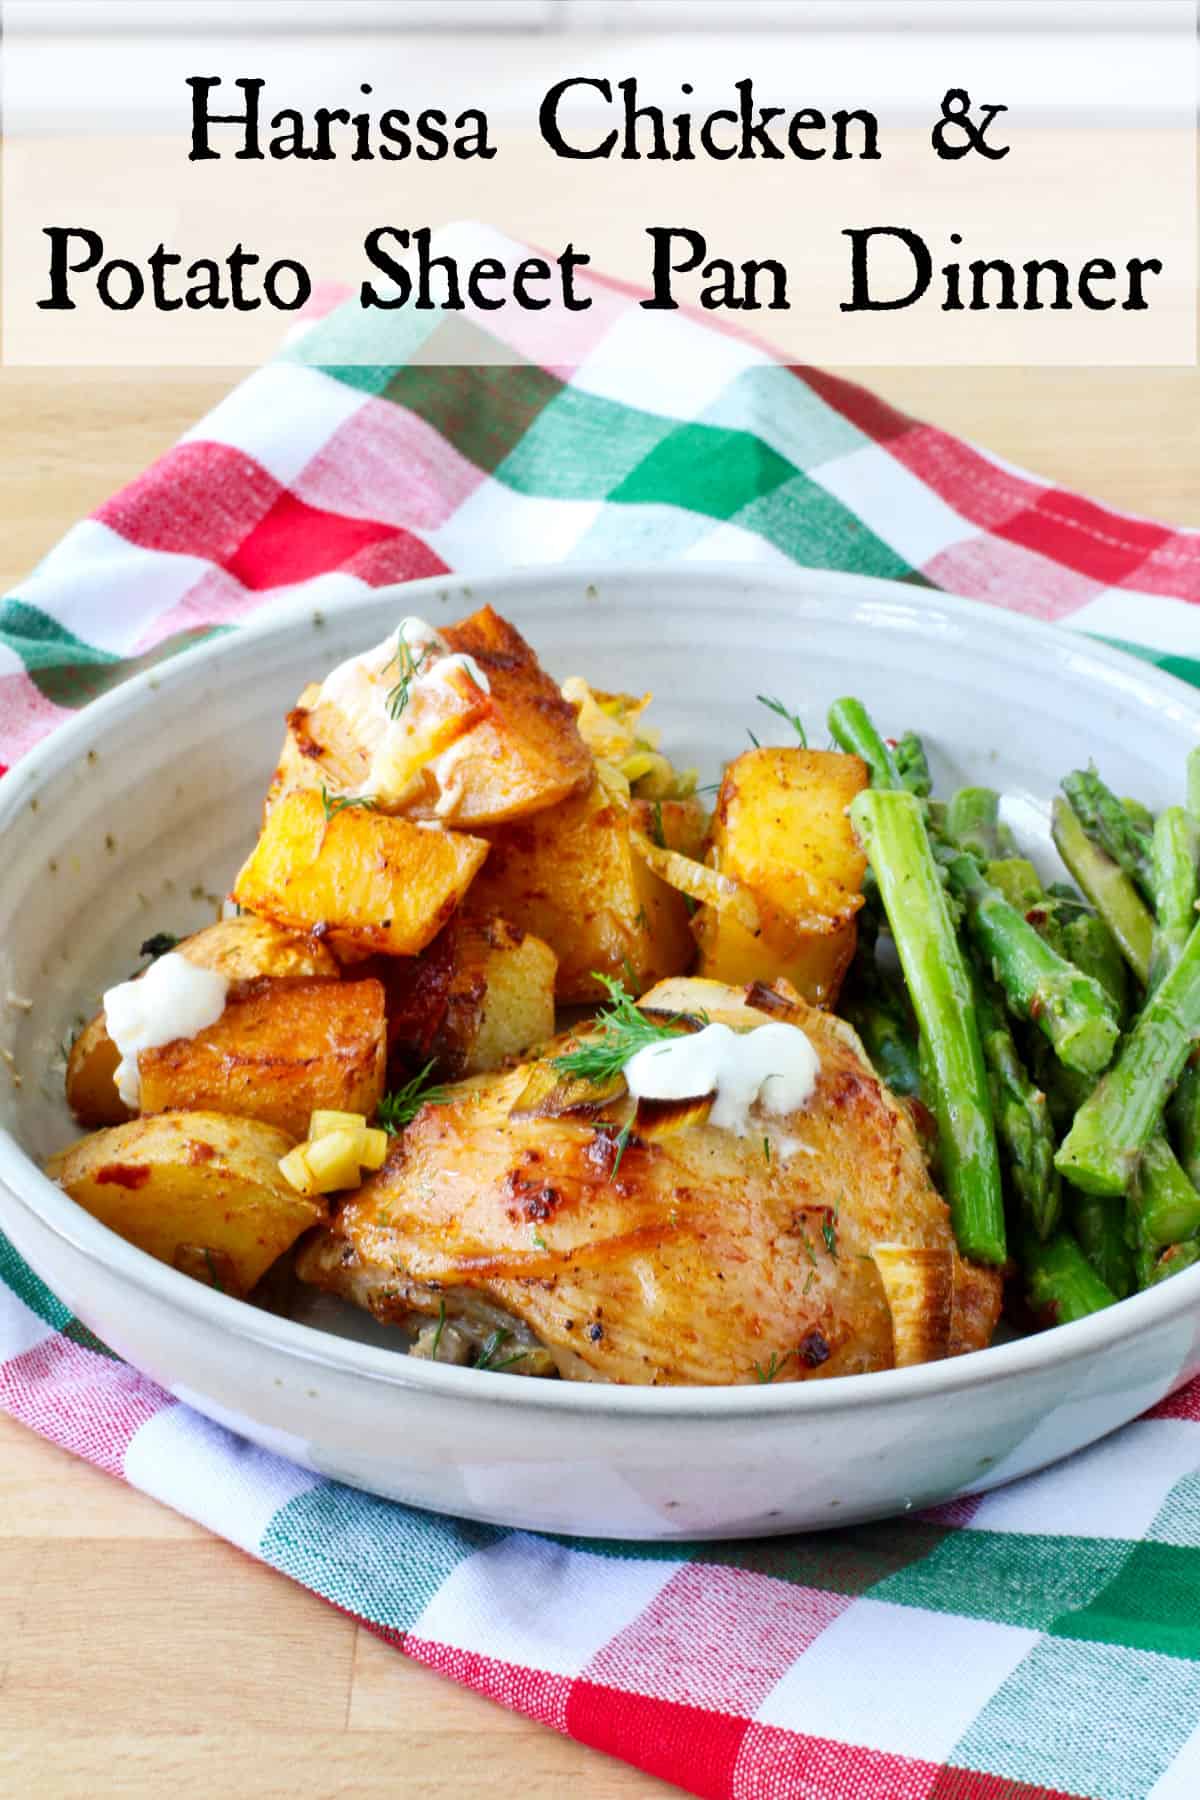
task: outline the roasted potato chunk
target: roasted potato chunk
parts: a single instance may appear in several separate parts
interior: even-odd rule
[[[479,922],[463,921],[457,928],[454,961],[443,1024],[433,1044],[439,1066],[454,1077],[491,1071],[553,1037],[557,959],[550,947],[536,937],[516,930],[500,919]]]
[[[704,906],[695,921],[702,975],[733,984],[785,977],[811,1002],[831,1007],[854,953],[865,863],[846,814],[852,798],[867,785],[867,769],[861,759],[836,752],[764,748],[746,752],[728,766],[721,786],[711,828],[709,862],[750,891],[760,905],[760,930],[756,933],[729,911]]]
[[[512,819],[545,810],[586,787],[591,775],[592,758],[579,733],[574,712],[520,634],[490,607],[486,607],[442,632],[452,652],[471,655],[489,678],[491,705],[489,713],[457,741],[439,773],[439,795],[425,810],[413,807],[413,816],[435,816],[446,823],[470,827]]]
[[[838,752],[763,748],[744,753],[727,766],[712,821],[711,841],[716,867],[740,881],[797,928],[827,920],[847,921],[859,910],[866,863],[846,814],[850,803],[867,784],[867,766],[858,758]]]
[[[593,973],[631,981],[639,988],[689,967],[694,953],[685,898],[662,881],[637,854],[631,840],[631,816],[628,795],[596,778],[586,792],[552,809],[491,831],[490,859],[470,892],[467,911],[472,918],[499,916],[546,942],[558,958],[557,997],[560,1002],[588,1002],[602,996]]]
[[[105,1017],[101,1009],[75,1038],[68,1054],[65,1082],[67,1102],[78,1121],[89,1128],[117,1125],[135,1116],[121,1098],[114,1081],[121,1056],[107,1033]]]
[[[342,958],[373,954],[410,955],[423,950],[452,915],[489,851],[483,839],[388,816],[363,806],[348,806],[329,815],[322,795],[299,790],[282,797],[270,811],[256,847],[237,877],[233,896],[241,904],[294,931],[317,931]]]
[[[325,1202],[298,1194],[279,1173],[278,1162],[293,1144],[289,1135],[263,1122],[208,1112],[176,1112],[135,1120],[88,1137],[54,1160],[52,1172],[59,1185],[99,1221],[152,1256],[223,1287],[230,1279],[238,1294],[248,1293],[274,1261],[306,1230],[328,1217]]]
[[[855,920],[841,925],[830,922],[825,930],[794,931],[782,918],[759,906],[759,931],[749,931],[735,913],[705,904],[698,910],[693,926],[699,950],[698,975],[734,985],[785,979],[812,1004],[832,1008],[854,956],[858,936]]]
[[[376,980],[264,979],[232,988],[220,1019],[194,1036],[142,1051],[138,1059],[142,1114],[182,1111],[230,1113],[268,1123],[298,1139],[306,1135],[313,1110],[324,1109],[373,1115],[383,1091],[386,1063],[384,990]]]
[[[178,953],[197,966],[220,971],[231,981],[247,981],[259,976],[339,976],[339,967],[330,950],[316,940],[285,931],[267,919],[246,914],[216,922],[177,944]],[[120,1123],[134,1116],[118,1095],[114,1079],[120,1056],[107,1033],[103,1011],[93,1018],[76,1039],[69,1052],[66,1075],[66,1099],[78,1121],[91,1129]]]
[[[550,807],[587,785],[592,758],[577,728],[575,713],[518,632],[489,607],[440,632],[451,653],[471,655],[487,678],[488,693],[468,683],[455,704],[412,701],[413,735],[401,768],[392,771],[381,803],[387,811],[458,827],[479,827]],[[268,812],[288,792],[325,787],[335,794],[361,792],[369,781],[372,758],[336,705],[320,702],[320,689],[309,686],[288,718],[286,739],[268,798]]]
[[[281,794],[296,788],[326,788],[341,795],[369,791],[381,811],[404,814],[411,804],[437,797],[437,759],[491,709],[490,697],[466,675],[457,680],[427,687],[414,684],[411,697],[388,737],[389,753],[376,765],[375,747],[335,703],[321,700],[321,688],[313,683],[302,692],[298,705],[288,716],[285,742],[268,796],[267,810]],[[378,690],[381,708],[396,678],[396,666],[365,679]],[[381,716],[379,736],[385,723]]]

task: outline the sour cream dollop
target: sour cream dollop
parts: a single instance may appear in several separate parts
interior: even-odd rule
[[[420,731],[422,696],[451,685],[454,674],[460,671],[484,694],[490,694],[490,680],[475,658],[465,653],[452,653],[444,637],[426,620],[411,615],[401,620],[395,632],[374,648],[335,667],[321,685],[320,700],[336,706],[350,726],[354,738],[371,759],[366,779],[358,792],[371,795],[388,804],[401,801],[405,782],[396,769],[412,771],[411,741]],[[407,676],[404,710],[393,716],[391,695]]]
[[[645,1046],[630,1059],[623,1071],[630,1093],[635,1099],[678,1100],[714,1094],[709,1124],[745,1137],[753,1130],[749,1112],[756,1104],[766,1116],[782,1117],[802,1109],[813,1095],[821,1061],[808,1037],[798,1026],[772,1021],[741,1035],[722,1023],[710,1024],[698,1032],[674,1037],[664,1043]]]
[[[140,1100],[139,1053],[184,1038],[191,1038],[222,1017],[230,984],[222,973],[198,967],[176,952],[169,952],[156,960],[141,977],[110,988],[102,997],[107,1031],[122,1057],[113,1077],[119,1093],[126,1105],[136,1107]]]

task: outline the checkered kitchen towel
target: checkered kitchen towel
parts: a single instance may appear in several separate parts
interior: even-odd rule
[[[1097,1800],[1194,1800],[1200,1792],[1200,1384],[1058,1469],[922,1518],[760,1544],[661,1547],[562,1541],[421,1514],[314,1477],[202,1419],[106,1352],[0,1240],[0,1404],[39,1431],[207,1525],[353,1614],[411,1656],[555,1728],[703,1795],[742,1800],[1023,1800],[1059,1794]],[[579,316],[571,379],[538,364],[534,342],[513,367],[442,368],[413,364],[413,326],[343,305],[240,387],[153,468],[72,531],[0,610],[0,763],[10,764],[73,709],[130,671],[289,593],[331,602],[370,586],[440,571],[539,562],[715,557],[838,568],[949,589],[1116,639],[1199,683],[1200,536],[1113,513],[1019,472],[817,370],[781,368],[754,345],[684,318],[643,313],[623,291],[596,283],[593,310]],[[458,248],[479,254],[480,235],[465,231]]]

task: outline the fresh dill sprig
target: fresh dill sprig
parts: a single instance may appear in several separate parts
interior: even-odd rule
[[[593,978],[608,991],[610,1004],[594,1021],[600,1032],[598,1037],[563,1055],[553,1058],[550,1065],[561,1074],[599,1085],[612,1081],[638,1051],[650,1045],[668,1041],[676,1035],[672,1023],[660,1023],[647,1017],[620,981],[594,972]]]
[[[323,783],[320,790],[325,819],[330,820],[339,813],[350,809],[377,810],[378,804],[376,796],[331,795]]]
[[[838,1260],[837,1231],[838,1208],[834,1208],[831,1212],[827,1211],[822,1221],[821,1232],[826,1250],[833,1260]]]
[[[425,1104],[438,1105],[447,1103],[450,1097],[448,1089],[428,1081],[435,1064],[433,1059],[405,1085],[384,1095],[377,1108],[377,1124],[390,1135],[396,1135],[410,1124]]]
[[[765,1384],[772,1383],[780,1373],[792,1355],[793,1351],[786,1351],[782,1355],[774,1350],[765,1366],[756,1361],[752,1365],[753,1370],[759,1382]]]
[[[398,636],[396,652],[392,660],[399,672],[399,677],[386,696],[387,711],[392,720],[399,720],[408,705],[412,683],[418,678],[429,655],[429,648],[423,648],[415,657],[411,648],[402,636]]]
[[[497,1360],[498,1354],[512,1334],[507,1328],[497,1328],[489,1335],[482,1348],[474,1366],[476,1370],[485,1370],[500,1371],[526,1358],[528,1352],[517,1352],[501,1360]]]
[[[808,748],[807,735],[803,724],[798,715],[789,711],[787,707],[778,699],[761,694],[756,697],[760,704],[789,724],[795,730],[803,747]]]
[[[766,1135],[762,1140],[762,1145],[764,1157],[767,1164],[770,1165],[772,1156],[770,1140]]]
[[[438,1360],[438,1353],[446,1321],[446,1309],[444,1297],[439,1302],[439,1312],[437,1326],[430,1347],[430,1360],[434,1361]]]
[[[666,848],[666,841],[662,803],[661,799],[656,799],[653,804],[653,841],[659,848]]]

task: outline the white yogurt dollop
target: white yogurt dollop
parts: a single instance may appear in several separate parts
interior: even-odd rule
[[[451,687],[454,674],[460,671],[485,695],[491,692],[488,674],[472,656],[464,653],[452,653],[444,637],[424,619],[412,615],[401,620],[395,632],[374,648],[337,666],[323,681],[319,699],[337,706],[350,727],[353,737],[370,758],[367,776],[358,793],[370,795],[385,804],[400,804],[405,797],[406,780],[396,774],[397,766],[411,777],[412,755],[409,747],[428,719],[420,703],[437,689]],[[431,766],[441,781],[437,760]]]
[[[219,1019],[225,1007],[229,984],[224,974],[198,967],[176,952],[169,952],[156,960],[140,978],[117,985],[105,992],[103,1002],[107,1032],[122,1057],[113,1078],[123,1101],[132,1108],[140,1102],[139,1053],[184,1038],[191,1038]]]
[[[820,1068],[819,1058],[806,1034],[797,1026],[773,1021],[741,1035],[720,1023],[643,1048],[630,1059],[623,1071],[630,1093],[635,1099],[678,1100],[711,1094],[715,1095],[708,1123],[744,1137],[751,1132],[750,1110],[756,1103],[764,1114],[780,1118],[803,1108],[813,1094]]]

